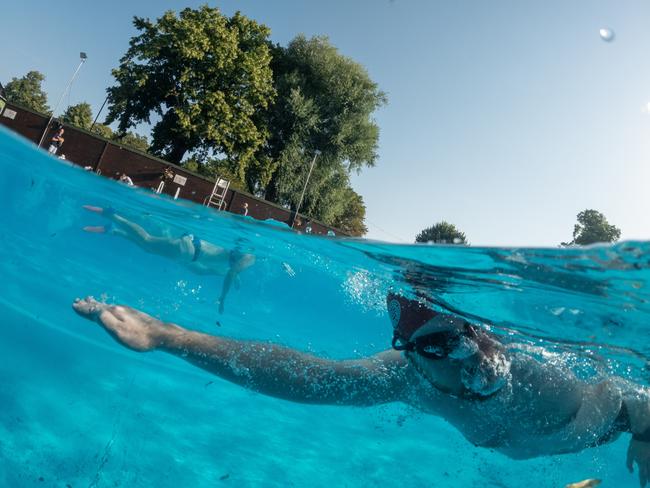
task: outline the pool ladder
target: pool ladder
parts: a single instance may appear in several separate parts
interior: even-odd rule
[[[217,177],[211,194],[204,203],[207,207],[212,206],[216,207],[220,210],[222,210],[224,205],[228,189],[229,189],[230,181],[220,177]]]

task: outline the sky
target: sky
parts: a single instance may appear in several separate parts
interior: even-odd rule
[[[367,209],[368,238],[394,242],[412,242],[420,230],[444,219],[464,231],[472,245],[521,246],[555,246],[570,239],[578,211],[594,207],[621,229],[623,239],[650,239],[650,91],[650,2],[638,0],[548,0],[541,2],[514,0],[240,0],[208,1],[229,16],[237,10],[272,29],[271,40],[285,45],[298,34],[328,36],[341,53],[362,64],[388,97],[388,103],[373,115],[381,130],[377,165],[353,177],[353,188],[363,196]],[[106,87],[112,85],[111,69],[117,66],[134,32],[132,16],[157,18],[165,11],[199,6],[206,1],[147,0],[107,2],[26,0],[2,3],[0,83],[35,69],[47,75],[44,87],[53,108],[78,63],[80,50],[88,53],[88,60],[56,114],[68,105],[88,101],[96,112],[104,101]],[[613,29],[616,38],[608,43],[598,35],[601,28]]]

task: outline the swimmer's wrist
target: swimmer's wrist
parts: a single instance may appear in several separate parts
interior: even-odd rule
[[[168,323],[166,322],[163,329],[158,337],[156,349],[168,351],[172,351],[181,347],[181,337],[188,332],[188,331],[173,323]]]

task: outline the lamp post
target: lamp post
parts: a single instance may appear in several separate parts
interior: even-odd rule
[[[107,95],[98,112],[89,130],[91,133],[102,111],[108,100],[109,96],[110,95]]]
[[[54,117],[54,115],[59,106],[69,89],[81,68],[87,58],[87,54],[84,52],[80,52],[80,62],[78,66],[67,85],[56,105],[54,108],[46,126],[40,139],[38,145],[40,147],[49,129],[51,123]]]
[[[303,201],[304,195],[309,181],[315,164],[317,158],[322,152],[318,150],[315,150],[314,154],[306,180],[302,191],[301,196],[292,220],[291,228],[293,228],[301,206]]]

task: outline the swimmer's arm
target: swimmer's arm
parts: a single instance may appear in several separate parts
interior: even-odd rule
[[[247,341],[212,336],[196,332],[184,330],[161,343],[160,348],[226,380],[264,394],[291,401],[303,403],[366,406],[404,400],[408,374],[405,360],[395,351],[386,351],[371,357],[355,360],[329,360],[270,343]]]

